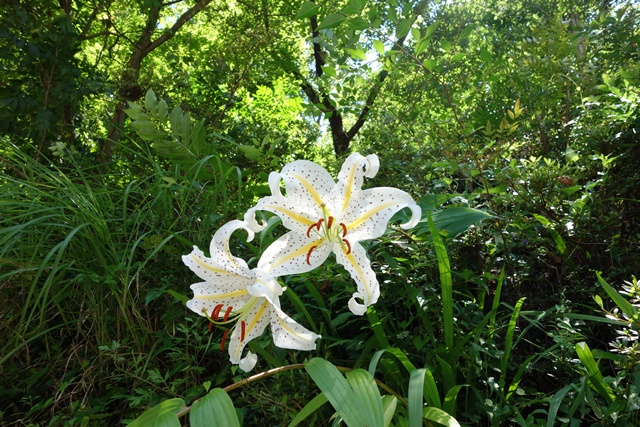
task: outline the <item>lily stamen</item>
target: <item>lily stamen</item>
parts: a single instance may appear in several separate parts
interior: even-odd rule
[[[230,331],[230,329],[228,329],[224,332],[220,346],[220,350],[223,351],[224,349],[225,343]]]
[[[346,255],[349,255],[351,252],[351,246],[348,240],[344,239],[342,239],[342,241],[347,247]]]
[[[306,256],[306,262],[309,266],[310,264],[310,257],[312,252],[316,247],[317,249],[317,245],[313,245],[309,250]]]
[[[223,322],[225,322],[227,321],[232,310],[232,306],[229,306],[226,311],[223,318]]]

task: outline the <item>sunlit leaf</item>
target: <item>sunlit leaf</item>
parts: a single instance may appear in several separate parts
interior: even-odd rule
[[[296,15],[295,19],[304,19],[315,15],[318,13],[319,7],[318,5],[309,1],[305,1],[301,6]]]
[[[317,29],[320,30],[338,27],[339,25],[347,19],[347,16],[341,13],[331,13],[325,17],[319,25]]]
[[[143,414],[127,426],[134,427],[180,427],[181,425],[177,415],[180,410],[185,406],[184,400],[179,398],[174,398],[162,402],[143,413]]]

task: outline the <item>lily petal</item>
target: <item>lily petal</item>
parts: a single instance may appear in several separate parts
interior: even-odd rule
[[[228,350],[230,357],[230,362],[234,364],[240,363],[243,350],[248,342],[262,335],[266,327],[269,323],[270,315],[270,304],[268,300],[261,298],[256,298],[255,302],[246,314],[242,316],[244,324],[244,328],[240,325],[236,325],[229,339],[229,346]]]
[[[365,313],[368,306],[376,303],[380,295],[379,283],[364,249],[359,243],[352,243],[351,251],[347,254],[338,243],[334,247],[334,252],[338,263],[344,266],[356,283],[357,287],[357,292],[353,296],[349,302],[349,307],[352,312],[357,315],[361,315]],[[362,303],[358,303],[357,299],[361,299]]]
[[[275,345],[281,348],[303,350],[316,350],[316,345],[315,341],[321,336],[305,328],[284,313],[280,308],[273,305],[271,319],[271,328],[273,335],[274,346]]]
[[[313,270],[324,262],[328,257],[332,249],[331,245],[323,243],[322,239],[310,239],[304,234],[293,232],[288,232],[270,245],[263,253],[258,264],[258,268],[263,270],[276,277],[293,274],[298,274]]]
[[[215,307],[221,304],[225,307],[241,307],[250,297],[245,285],[241,287],[237,287],[233,290],[222,291],[219,287],[214,287],[211,283],[205,282],[201,282],[190,285],[194,293],[194,298],[188,301],[186,305],[189,309],[204,317],[210,316]],[[251,284],[250,280],[248,283]]]
[[[333,190],[332,199],[335,202],[340,202],[340,204],[332,206],[335,212],[341,212],[347,209],[351,199],[354,195],[361,191],[365,176],[372,177],[377,173],[379,166],[379,162],[376,155],[372,155],[365,157],[358,153],[354,153],[347,158],[343,164],[340,172],[338,176],[338,181]]]
[[[372,239],[382,236],[387,229],[388,223],[392,216],[403,208],[409,207],[412,212],[412,219],[407,223],[402,225],[403,229],[415,226],[421,217],[421,209],[409,194],[399,189],[388,187],[378,187],[371,189],[366,189],[354,194],[344,212],[342,219],[349,230],[349,237],[356,241]]]
[[[251,352],[248,352],[247,356],[240,360],[239,365],[239,367],[242,371],[247,372],[251,371],[255,366],[257,362],[257,355]]]
[[[255,206],[254,206],[247,211],[244,218],[249,227],[256,232],[261,231],[266,225],[258,223],[255,217],[256,211],[261,210],[272,212],[281,218],[284,226],[288,229],[301,232],[305,232],[307,228],[318,220],[319,214],[321,217],[321,209],[316,207],[315,204],[303,204],[282,196],[269,196],[259,199]]]

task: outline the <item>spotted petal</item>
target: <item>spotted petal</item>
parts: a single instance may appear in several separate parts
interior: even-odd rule
[[[400,226],[404,228],[413,228],[421,218],[421,209],[409,194],[399,189],[387,187],[377,187],[377,188],[362,190],[356,193],[350,198],[349,203],[343,213],[342,219],[349,230],[349,238],[355,241],[373,239],[382,236],[387,229],[388,223],[392,216],[403,208],[411,208],[412,216],[410,221]]]
[[[280,276],[294,274],[300,274],[314,269],[323,263],[328,257],[333,247],[329,244],[323,243],[322,239],[310,239],[304,234],[293,232],[288,232],[270,245],[263,253],[257,266],[276,277]]]
[[[363,315],[366,311],[368,306],[376,303],[380,295],[379,283],[371,267],[370,261],[367,257],[366,252],[359,243],[354,243],[349,254],[338,246],[334,250],[337,262],[344,266],[356,283],[358,291],[354,293],[348,304],[351,311],[357,315]]]

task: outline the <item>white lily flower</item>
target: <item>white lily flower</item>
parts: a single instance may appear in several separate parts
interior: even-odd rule
[[[345,267],[357,284],[357,290],[349,301],[349,308],[354,314],[361,315],[365,313],[368,306],[376,302],[380,293],[378,281],[360,241],[377,238],[383,235],[392,216],[405,207],[411,208],[411,220],[400,226],[405,229],[413,228],[421,218],[421,209],[409,194],[396,188],[384,187],[361,190],[364,177],[375,177],[380,164],[376,155],[363,156],[357,153],[348,157],[342,167],[336,183],[324,168],[310,161],[295,161],[286,165],[280,173],[272,172],[269,177],[269,184],[273,195],[261,199],[245,214],[245,221],[255,233],[266,227],[256,221],[255,215],[258,210],[268,211],[280,216],[283,224],[289,231],[266,249],[262,256],[258,266],[266,269],[276,276],[309,271],[322,264],[333,251],[338,262]],[[285,186],[285,195],[281,190],[281,181]]]
[[[182,257],[184,263],[204,281],[190,285],[195,297],[187,302],[187,307],[196,313],[207,318],[213,323],[221,325],[233,325],[231,329],[227,329],[222,339],[221,351],[229,337],[229,353],[231,363],[236,364],[244,371],[252,370],[257,361],[257,356],[250,352],[243,358],[243,349],[249,341],[262,335],[266,327],[270,322],[274,345],[282,348],[304,350],[312,350],[316,348],[315,340],[320,336],[304,328],[284,313],[280,307],[279,297],[283,291],[273,275],[263,268],[250,269],[244,260],[233,256],[229,249],[229,238],[235,230],[244,229],[248,231],[248,242],[255,236],[245,222],[236,220],[228,223],[218,229],[213,238],[210,247],[211,258],[206,257],[195,245],[191,253]]]

